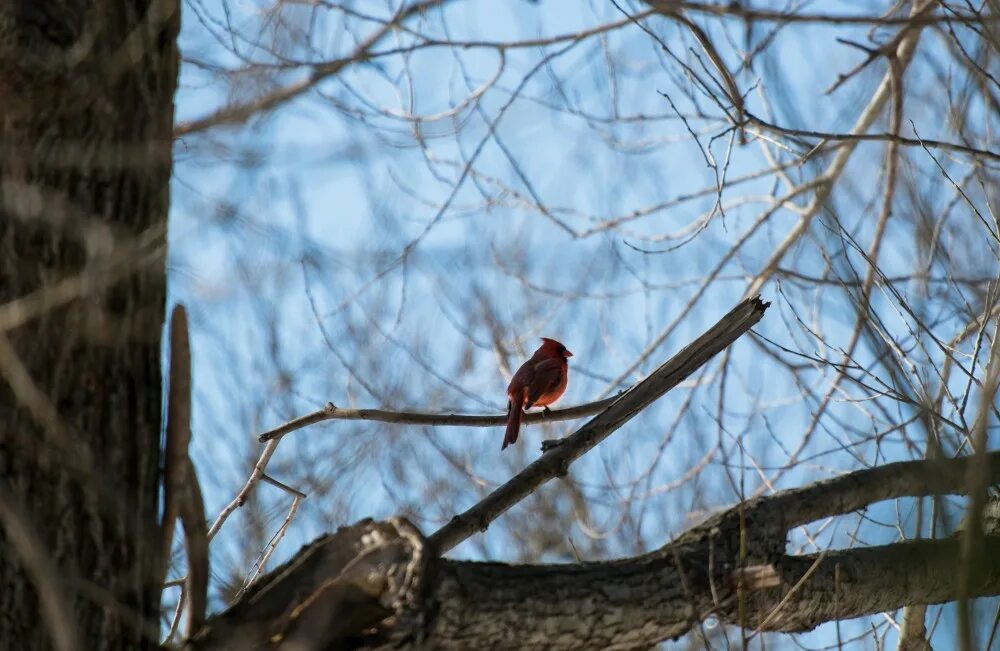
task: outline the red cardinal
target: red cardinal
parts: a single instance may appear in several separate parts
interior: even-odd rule
[[[568,366],[567,359],[573,355],[562,343],[553,339],[542,337],[542,344],[535,352],[532,357],[521,366],[514,375],[507,389],[509,414],[502,449],[517,441],[523,410],[536,406],[546,407],[556,401],[565,391],[568,381]]]

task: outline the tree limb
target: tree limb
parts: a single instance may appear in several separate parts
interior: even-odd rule
[[[283,103],[292,100],[315,87],[321,82],[336,75],[349,66],[367,61],[372,55],[372,49],[384,38],[390,34],[412,16],[428,11],[447,1],[445,0],[425,0],[400,9],[394,17],[383,24],[354,49],[349,56],[314,66],[312,72],[305,78],[287,84],[248,102],[221,108],[208,115],[177,125],[174,132],[175,137],[188,135],[221,125],[240,124],[257,114],[271,110]]]
[[[188,565],[184,595],[190,603],[187,636],[194,634],[202,625],[206,616],[209,573],[209,561],[207,527],[204,518],[204,502],[193,463],[189,455],[191,406],[191,360],[187,314],[183,305],[178,304],[172,311],[170,330],[170,363],[163,487],[164,491],[164,511],[160,527],[162,569],[160,576],[162,584],[169,566],[175,521],[179,517],[183,525]],[[178,606],[185,600],[181,597]]]
[[[478,648],[618,649],[646,647],[682,635],[708,616],[761,631],[804,631],[829,621],[894,610],[907,605],[944,603],[959,597],[962,534],[943,540],[922,540],[797,556],[785,554],[787,531],[805,518],[829,517],[893,496],[967,492],[967,483],[952,480],[969,470],[969,457],[946,462],[916,461],[873,469],[739,504],[695,527],[652,553],[614,561],[551,565],[514,565],[435,559],[435,547],[405,520],[364,521],[320,538],[303,548],[292,560],[265,577],[225,613],[212,618],[188,648],[203,651],[225,648],[302,650],[367,646],[421,649]],[[982,561],[968,588],[970,596],[1000,595],[1000,528],[991,520],[984,528]],[[1000,484],[1000,451],[988,454],[988,482]],[[757,576],[767,580],[743,582],[743,604],[737,598],[740,577]],[[880,492],[871,487],[885,479],[891,488]],[[927,481],[922,489],[916,482],[920,475]],[[741,541],[747,552],[741,565]]]
[[[506,425],[507,415],[435,413],[408,411],[395,411],[380,409],[354,409],[338,407],[332,403],[328,403],[324,408],[292,420],[259,435],[259,441],[264,442],[279,438],[293,431],[327,420],[361,420],[400,424],[478,427],[496,427]],[[524,415],[522,421],[527,423],[569,420],[592,415],[600,412],[616,400],[617,396],[562,409],[550,410],[547,414],[542,412],[533,412]]]

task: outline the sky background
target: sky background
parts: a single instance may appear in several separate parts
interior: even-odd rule
[[[830,154],[800,162],[811,141],[775,138],[741,143],[680,63],[709,80],[711,67],[688,30],[661,17],[622,26],[591,37],[529,48],[427,47],[350,66],[294,100],[235,127],[217,127],[177,138],[172,193],[169,270],[171,300],[190,309],[195,373],[194,454],[210,518],[234,498],[261,450],[257,434],[331,402],[341,406],[470,413],[502,413],[508,378],[544,335],[560,339],[574,352],[565,407],[623,390],[656,368],[737,303],[808,204],[809,194],[773,201],[827,166]],[[834,381],[829,369],[796,374],[778,362],[791,356],[745,336],[727,355],[663,398],[573,466],[570,481],[554,481],[450,554],[455,558],[545,562],[609,558],[649,551],[744,495],[798,486],[859,468],[922,456],[913,410],[844,384],[817,427],[810,427],[816,396]],[[268,473],[308,494],[269,565],[271,569],[316,536],[360,519],[405,514],[428,535],[536,458],[539,439],[570,434],[580,422],[528,427],[517,445],[500,455],[500,428],[435,428],[332,421],[295,432],[282,440]],[[306,77],[309,62],[345,57],[378,23],[329,8],[189,1],[183,4],[178,125]],[[748,111],[788,126],[825,131],[848,131],[886,70],[878,61],[829,96],[823,92],[865,55],[835,39],[882,40],[895,29],[804,24],[778,29],[697,15],[745,94]],[[884,143],[864,143],[853,154],[829,204],[781,264],[805,278],[865,273],[862,257],[843,242],[871,240],[884,182]],[[944,211],[942,245],[960,253],[956,269],[996,276],[996,247],[968,226],[976,217],[947,191],[935,161],[909,147],[900,164],[899,218],[888,222],[880,266],[888,277],[922,265],[915,206]],[[576,32],[625,18],[613,2],[453,2],[406,24],[422,34],[453,41],[520,41]],[[760,290],[773,305],[755,332],[800,354],[836,359],[855,325],[851,294],[779,274]],[[291,496],[264,484],[213,540],[214,608],[223,608],[225,590],[246,573],[287,512]],[[963,85],[940,34],[927,34],[908,76],[915,89],[905,106],[904,135],[956,140],[936,101]],[[793,533],[790,551],[891,543],[917,533],[917,500],[901,500]],[[962,325],[954,305],[978,300],[960,287],[907,279],[892,285],[946,336]],[[904,343],[913,325],[890,290],[880,286],[871,303],[885,332]],[[821,648],[838,640],[830,624],[806,635],[769,638],[769,648]],[[883,616],[843,624],[842,636],[870,635],[894,645],[895,628]],[[886,8],[870,1],[801,4],[809,12],[878,14]],[[912,342],[915,376],[933,385],[933,355]],[[969,120],[994,129],[997,117],[967,97]],[[397,33],[380,41],[379,53],[413,44],[414,33]],[[348,4],[367,16],[389,16],[385,2]],[[979,600],[979,620],[988,630],[998,600]],[[935,640],[947,649],[952,608],[948,606],[938,629]],[[764,52],[747,69],[738,55],[748,43]],[[873,349],[861,342],[857,362],[877,370]],[[970,166],[952,155],[941,163],[961,175]],[[919,101],[924,84],[942,91],[934,101]],[[632,15],[643,6],[621,4]]]

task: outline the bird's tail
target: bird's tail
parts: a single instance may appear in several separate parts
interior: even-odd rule
[[[522,408],[523,404],[523,397],[522,400],[512,400],[510,406],[503,444],[501,450],[516,442],[518,437],[523,412]]]

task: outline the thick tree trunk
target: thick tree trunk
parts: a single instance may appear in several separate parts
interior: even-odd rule
[[[176,48],[179,8],[177,0],[59,1],[14,0],[0,4],[0,282],[0,649],[33,650],[77,644],[82,650],[153,647],[158,627],[157,519],[161,392],[160,338],[165,304],[165,239],[171,165],[171,133],[178,60]]]

